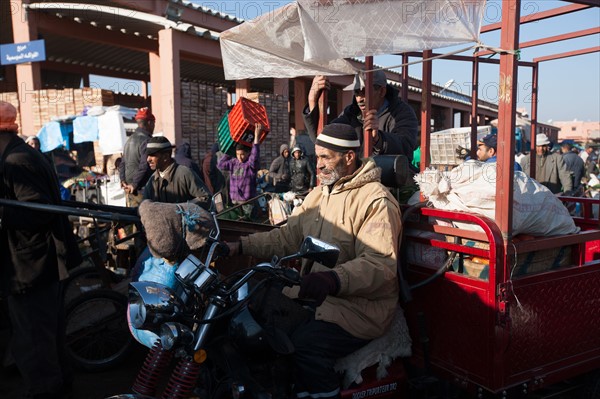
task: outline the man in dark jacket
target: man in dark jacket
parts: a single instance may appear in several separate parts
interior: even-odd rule
[[[313,188],[316,182],[316,178],[314,168],[310,162],[303,156],[303,153],[300,147],[294,147],[292,151],[292,158],[290,162],[291,190],[299,193],[303,193]]]
[[[140,108],[135,117],[138,127],[134,133],[128,138],[123,151],[122,161],[119,167],[119,172],[122,186],[127,196],[127,206],[132,207],[138,207],[142,199],[141,190],[145,185],[152,173],[146,161],[146,146],[153,133],[155,125],[155,118],[148,108]]]
[[[11,348],[13,356],[32,398],[61,398],[70,388],[73,379],[64,357],[64,316],[60,281],[68,276],[67,269],[78,265],[81,259],[66,216],[16,207],[0,206],[0,291],[7,301],[12,328]],[[55,205],[61,204],[58,178],[46,158],[38,151],[27,144],[17,136],[16,108],[3,100],[0,104],[0,198],[16,201]]]
[[[183,142],[176,150],[175,157],[175,161],[177,164],[185,166],[190,169],[194,172],[204,181],[202,169],[199,164],[194,161],[191,156],[191,145],[187,142]]]
[[[573,190],[577,190],[582,185],[581,181],[584,176],[585,172],[585,165],[583,159],[579,155],[572,151],[572,145],[569,141],[564,141],[561,145],[561,149],[562,157],[567,169],[570,173],[572,178],[572,184]]]
[[[418,121],[412,108],[398,97],[398,91],[387,83],[387,79],[383,70],[373,71],[374,97],[371,104],[371,109],[367,110],[365,104],[365,86],[363,74],[356,74],[353,83],[343,90],[354,90],[354,98],[353,103],[345,108],[342,113],[330,123],[339,123],[348,124],[354,127],[362,141],[363,129],[372,133],[373,155],[384,154],[402,154],[412,160],[413,152],[418,147]],[[304,122],[311,139],[315,142],[319,114],[317,102],[322,90],[329,88],[329,82],[326,76],[317,75],[313,80],[308,97],[308,104],[304,112]]]
[[[143,199],[147,199],[158,202],[173,203],[181,203],[193,201],[207,209],[210,197],[210,193],[199,176],[189,168],[185,166],[177,164],[171,156],[172,150],[172,146],[169,140],[165,137],[160,136],[151,138],[146,147],[147,161],[150,167],[154,172],[144,188],[143,195]]]
[[[290,153],[288,144],[282,144],[279,151],[280,155],[273,160],[269,169],[269,178],[275,188],[275,192],[284,192],[289,190],[290,178],[290,171],[289,167],[290,163]]]

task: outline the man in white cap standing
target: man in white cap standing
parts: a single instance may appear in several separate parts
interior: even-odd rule
[[[412,160],[414,151],[418,146],[418,123],[415,113],[411,107],[400,99],[397,90],[392,86],[388,84],[384,71],[378,70],[373,72],[373,97],[370,104],[370,109],[366,110],[365,78],[363,73],[356,74],[352,84],[344,88],[345,91],[354,91],[353,103],[345,108],[341,114],[331,122],[351,125],[356,130],[362,142],[364,129],[370,131],[372,136],[373,154],[401,154]],[[319,96],[324,89],[329,89],[330,85],[326,76],[318,75],[314,77],[308,97],[308,105],[304,111],[304,120],[307,131],[313,142],[315,141],[319,114],[317,104]]]
[[[573,190],[573,184],[570,173],[561,155],[557,153],[550,153],[550,146],[551,142],[545,134],[541,133],[536,135],[536,170],[535,179],[554,193],[567,192]],[[530,176],[530,159],[531,153],[522,159],[522,165],[523,171]]]
[[[314,261],[304,260],[301,271],[301,285],[284,290],[285,296],[269,302],[283,305],[292,298],[299,298],[312,304],[312,312],[294,302],[282,314],[294,315],[294,322],[287,319],[275,326],[287,325],[286,333],[294,345],[295,380],[295,392],[298,398],[340,398],[340,391],[337,376],[333,368],[336,359],[353,352],[384,333],[390,325],[397,305],[399,290],[397,275],[398,240],[402,227],[398,202],[380,182],[381,171],[371,158],[360,160],[358,151],[360,144],[354,128],[346,124],[334,124],[326,125],[316,142],[317,171],[320,185],[312,190],[281,228],[240,238],[240,242],[229,243],[231,255],[243,254],[265,259],[296,252],[305,237],[314,236],[341,248],[341,252],[335,267],[329,268]]]

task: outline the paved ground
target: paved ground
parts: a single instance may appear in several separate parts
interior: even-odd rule
[[[136,344],[134,349],[131,354],[123,363],[108,371],[92,373],[79,370],[75,370],[75,374],[73,395],[73,399],[103,399],[119,393],[128,393],[131,386],[147,352],[146,348]],[[0,369],[0,398],[5,399],[21,399],[24,392],[23,382],[16,368],[14,367]],[[2,352],[4,344],[6,341],[4,335],[0,334],[0,353]]]

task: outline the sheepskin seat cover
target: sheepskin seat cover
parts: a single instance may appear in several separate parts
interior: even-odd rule
[[[361,384],[363,380],[361,373],[365,369],[373,365],[378,364],[376,375],[378,380],[380,380],[388,375],[387,368],[396,357],[410,357],[412,353],[411,347],[412,343],[403,310],[398,306],[395,316],[389,329],[384,335],[373,340],[363,347],[343,358],[338,359],[334,367],[336,371],[343,373],[343,387],[347,388],[353,383]]]

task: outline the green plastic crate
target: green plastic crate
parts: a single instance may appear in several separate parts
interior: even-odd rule
[[[230,132],[228,116],[229,114],[229,110],[227,110],[221,119],[218,125],[218,135],[217,139],[219,146],[220,151],[226,154],[231,156],[235,156],[235,147],[236,143],[234,141],[231,137]]]

